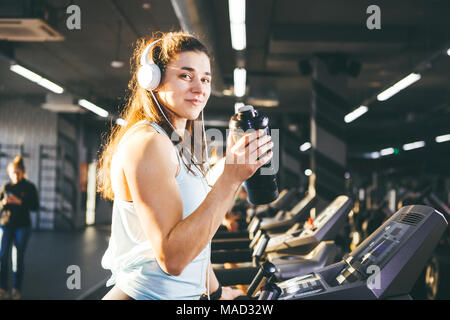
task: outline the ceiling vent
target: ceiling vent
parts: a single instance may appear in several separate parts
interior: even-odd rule
[[[0,40],[14,41],[31,42],[56,41],[60,41],[64,40],[64,36],[58,32],[43,20],[34,18],[0,18]]]

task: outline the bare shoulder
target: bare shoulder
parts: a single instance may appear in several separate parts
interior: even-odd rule
[[[149,165],[154,168],[165,169],[171,172],[177,172],[178,162],[176,152],[173,144],[167,136],[159,133],[151,126],[141,126],[133,129],[128,135],[120,148],[120,156],[122,165],[124,169],[132,167],[146,167]]]

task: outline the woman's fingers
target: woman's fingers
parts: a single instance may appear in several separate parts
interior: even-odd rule
[[[268,162],[269,162],[273,155],[273,153],[274,152],[270,151],[265,155],[261,158],[262,159],[257,160],[257,166],[259,167],[267,163]]]
[[[244,151],[248,146],[251,143],[256,139],[264,135],[264,130],[260,129],[262,130],[258,130],[251,133],[246,134],[243,136],[232,146],[231,151],[236,153],[240,153]]]
[[[269,142],[259,147],[256,151],[251,154],[249,160],[251,164],[256,164],[256,163],[260,156],[261,156],[273,148],[274,145],[273,142]]]

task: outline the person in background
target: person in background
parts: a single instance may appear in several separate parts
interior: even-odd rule
[[[0,210],[1,214],[0,221],[1,236],[0,257],[0,300],[9,299],[8,284],[9,263],[11,258],[11,250],[14,243],[17,253],[16,271],[14,272],[12,296],[13,301],[21,298],[21,290],[24,272],[24,263],[25,251],[31,232],[31,226],[30,211],[38,210],[39,206],[39,201],[36,188],[31,182],[26,179],[26,172],[22,157],[18,156],[7,166],[7,171],[11,181],[6,183],[0,188]]]

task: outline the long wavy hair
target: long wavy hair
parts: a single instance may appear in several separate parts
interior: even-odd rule
[[[194,51],[203,52],[211,59],[207,48],[196,38],[192,35],[184,32],[174,32],[164,33],[158,32],[149,38],[144,37],[137,40],[134,51],[130,61],[132,78],[129,82],[128,87],[129,92],[126,104],[119,117],[126,121],[126,125],[112,125],[111,133],[107,139],[99,160],[97,181],[98,181],[97,189],[103,197],[108,199],[113,200],[114,196],[111,184],[110,174],[112,158],[117,149],[119,142],[124,135],[133,125],[142,120],[148,120],[156,123],[164,129],[173,142],[177,147],[183,161],[189,171],[195,173],[192,169],[192,163],[205,175],[206,165],[202,158],[202,162],[198,163],[194,157],[194,150],[200,149],[203,155],[205,151],[204,138],[204,132],[199,136],[193,134],[194,128],[194,120],[187,120],[186,125],[186,129],[192,139],[188,146],[183,144],[185,139],[178,136],[171,126],[164,118],[152,97],[151,93],[138,85],[137,78],[137,72],[139,67],[142,54],[146,47],[154,41],[160,39],[152,48],[149,53],[151,60],[161,69],[161,79],[164,79],[164,75],[168,65],[176,55],[183,52]],[[159,104],[164,110],[168,120],[172,122],[172,113],[158,100]],[[189,152],[191,159],[186,163],[183,153],[183,148],[187,148]],[[177,139],[173,139],[176,135]]]

